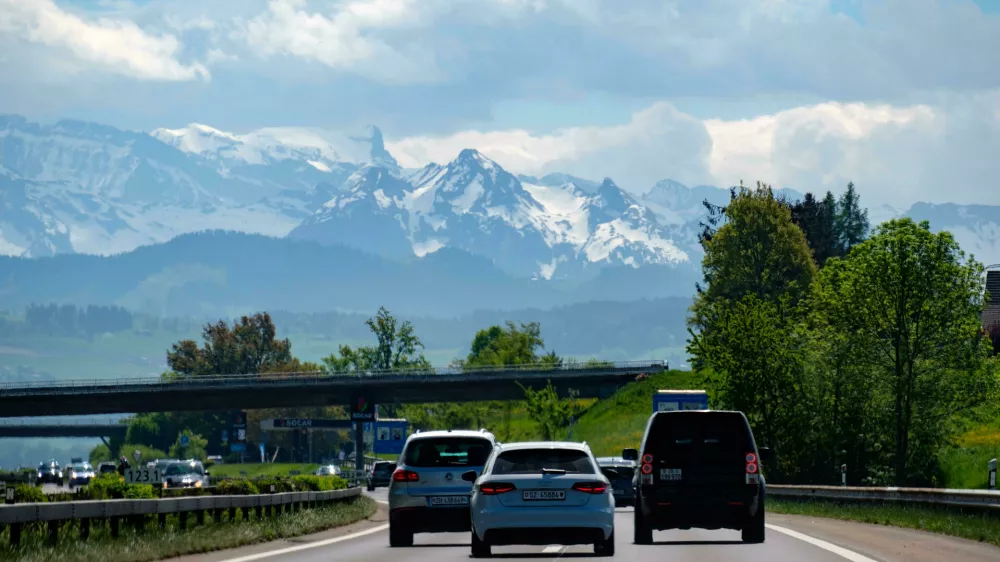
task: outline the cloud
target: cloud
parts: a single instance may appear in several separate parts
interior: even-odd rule
[[[308,11],[308,2],[304,0],[271,0],[265,12],[243,23],[234,35],[240,36],[263,56],[286,55],[317,62],[331,68],[351,71],[389,83],[417,83],[437,80],[439,75],[432,53],[423,45],[414,42],[399,48],[378,37],[377,31],[429,26],[416,0],[356,0],[339,4],[327,14]]]
[[[0,35],[56,49],[61,53],[71,55],[78,68],[87,66],[98,68],[106,72],[144,80],[165,81],[184,81],[211,78],[208,70],[200,63],[184,64],[177,58],[182,46],[176,36],[168,34],[154,35],[146,32],[130,20],[106,17],[89,20],[62,9],[51,0],[0,0]]]
[[[584,127],[561,130],[549,135],[535,135],[523,130],[484,132],[468,131],[440,137],[410,137],[386,143],[403,166],[418,166],[430,161],[445,162],[453,159],[462,148],[475,147],[514,172],[533,174],[556,171],[597,179],[608,174],[629,190],[643,192],[665,177],[691,184],[703,183],[724,186],[760,181],[804,191],[841,191],[848,181],[855,182],[867,204],[905,207],[915,201],[1000,204],[1000,195],[994,187],[1000,173],[1000,90],[985,93],[941,96],[935,104],[893,105],[833,102],[795,108],[744,120],[697,120],[662,102],[634,114],[627,124],[608,127]]]

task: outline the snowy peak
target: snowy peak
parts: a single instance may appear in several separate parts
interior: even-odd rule
[[[364,164],[381,165],[395,172],[398,168],[398,164],[385,147],[382,133],[377,127],[369,126],[358,134],[344,134],[313,128],[277,127],[259,129],[243,135],[226,132],[204,124],[193,123],[181,129],[160,128],[151,132],[150,136],[185,152],[233,166],[246,165],[264,165],[290,160],[305,162],[322,172],[330,172],[347,164],[359,165]]]

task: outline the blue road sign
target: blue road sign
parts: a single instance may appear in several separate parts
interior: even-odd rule
[[[245,450],[245,443],[232,443],[230,446],[230,450],[235,453],[242,452]]]
[[[187,446],[189,443],[189,439],[188,435],[184,434],[182,434],[180,438],[180,442],[181,446]]]

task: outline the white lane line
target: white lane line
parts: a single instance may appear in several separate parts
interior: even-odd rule
[[[765,524],[767,528],[782,533],[838,555],[852,562],[878,562],[859,553],[841,547],[823,540],[815,538],[793,530],[769,524]]]
[[[551,545],[553,546],[548,546],[543,549],[542,553],[547,554],[551,554],[560,553],[565,547],[561,545]]]
[[[312,543],[290,547],[278,550],[274,550],[246,556],[224,560],[223,562],[248,562],[315,548],[326,546],[358,538],[364,536],[388,530],[389,524],[383,525],[352,534],[319,541]]]

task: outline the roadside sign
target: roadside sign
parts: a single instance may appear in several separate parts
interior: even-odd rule
[[[246,446],[245,443],[231,443],[230,446],[230,451],[232,452],[236,452],[236,453],[245,451]]]
[[[129,468],[125,470],[124,476],[126,484],[147,484],[158,485],[162,484],[162,475],[158,469],[152,468]]]
[[[136,463],[140,462],[141,457],[141,453],[142,454],[140,450],[137,449],[133,451],[133,457]]]
[[[189,436],[186,434],[182,434],[180,437],[180,442],[181,446],[186,447],[189,443]]]
[[[356,396],[352,401],[350,414],[351,420],[372,421],[375,419],[375,415],[373,405],[365,396]]]

